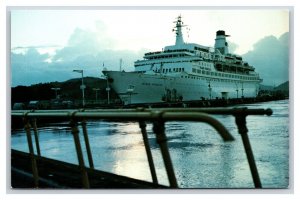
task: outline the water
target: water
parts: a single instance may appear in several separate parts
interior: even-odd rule
[[[220,115],[215,117],[221,121],[235,138],[233,142],[224,142],[212,127],[206,124],[193,122],[166,122],[166,132],[168,139],[168,144],[179,187],[184,188],[253,188],[254,186],[240,136],[237,131],[233,116]],[[249,137],[263,188],[287,188],[289,184],[289,117],[288,100],[245,105],[249,108],[270,108],[274,111],[272,116],[247,116],[247,126],[249,130]],[[115,122],[93,121],[87,123],[90,142],[95,168],[105,171],[144,180],[152,181],[141,133],[137,122]],[[39,128],[40,145],[42,155],[67,162],[78,164],[73,138],[67,123],[51,124],[47,127]],[[158,178],[160,184],[168,185],[168,181],[164,166],[151,124],[147,124],[147,130]],[[11,143],[12,148],[28,152],[25,134],[22,129],[12,132]],[[88,163],[85,150],[85,163]],[[81,138],[83,148],[83,138]]]

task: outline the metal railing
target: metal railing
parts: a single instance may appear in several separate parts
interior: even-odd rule
[[[262,187],[248,136],[248,130],[246,124],[246,117],[249,115],[272,115],[272,109],[257,109],[237,108],[231,109],[197,108],[178,108],[150,109],[138,108],[136,109],[109,109],[87,110],[37,110],[28,111],[22,110],[11,112],[12,117],[23,118],[29,150],[35,187],[38,187],[39,178],[31,134],[31,128],[33,126],[37,155],[41,156],[38,133],[36,123],[36,118],[61,118],[70,120],[71,131],[73,136],[80,170],[82,177],[82,184],[85,189],[90,187],[86,168],[83,157],[83,153],[79,136],[78,122],[81,122],[88,160],[90,168],[94,169],[92,154],[90,148],[88,134],[86,124],[86,119],[123,120],[130,120],[139,122],[139,126],[142,134],[153,183],[157,184],[158,181],[151,152],[146,129],[146,121],[153,122],[153,131],[156,136],[156,140],[159,145],[171,188],[178,188],[177,182],[167,143],[167,137],[165,133],[165,121],[188,121],[205,122],[214,128],[224,141],[234,141],[233,137],[219,121],[208,114],[233,115],[240,135],[241,135],[243,143],[255,188],[260,188]]]

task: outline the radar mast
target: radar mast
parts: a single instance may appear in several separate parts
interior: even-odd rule
[[[184,43],[182,32],[182,27],[184,27],[187,25],[183,25],[182,19],[180,18],[182,18],[180,14],[177,18],[177,21],[174,21],[175,25],[176,24],[173,30],[174,32],[175,30],[176,36],[176,41],[175,45],[177,46],[178,45],[183,45]]]

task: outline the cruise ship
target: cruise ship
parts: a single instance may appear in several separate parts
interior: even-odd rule
[[[226,39],[230,35],[226,35],[224,30],[217,30],[216,35],[214,48],[193,43],[185,43],[182,35],[184,25],[181,16],[178,16],[175,22],[175,26],[173,30],[176,35],[176,40],[175,45],[166,46],[160,51],[145,53],[143,59],[135,61],[134,65],[135,70],[131,72],[119,71],[110,71],[104,68],[102,73],[107,77],[108,91],[112,87],[117,93],[124,104],[137,104],[167,102],[189,101],[219,99],[256,97],[259,89],[259,84],[262,80],[259,76],[254,67],[249,65],[241,56],[228,52],[228,43]]]

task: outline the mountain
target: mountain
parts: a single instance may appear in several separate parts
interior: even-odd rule
[[[274,88],[274,90],[287,91],[289,91],[289,81],[287,81],[283,83]]]
[[[290,96],[289,95],[289,81],[287,81],[283,83],[274,88],[276,94],[278,95],[282,95],[286,97]]]
[[[260,89],[258,97],[259,96],[269,96],[278,97],[279,99],[288,98],[289,96],[289,81],[287,81],[275,87],[274,86],[260,85]]]
[[[273,91],[274,87],[275,86],[264,85],[260,84],[259,86],[260,90],[264,90]]]

